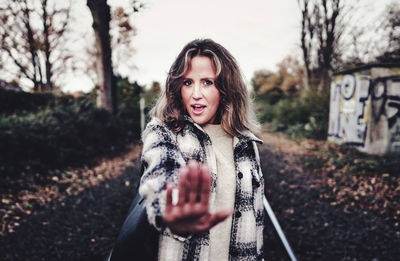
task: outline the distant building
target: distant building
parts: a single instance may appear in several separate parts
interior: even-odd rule
[[[328,140],[340,144],[347,144],[355,146],[360,150],[372,154],[377,154],[381,155],[385,154],[400,153],[400,64],[373,64],[335,73],[331,86],[330,107],[328,136]]]

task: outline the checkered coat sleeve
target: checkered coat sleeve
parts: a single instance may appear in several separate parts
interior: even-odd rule
[[[215,200],[217,173],[216,159],[209,136],[196,124],[192,122],[190,118],[186,118],[185,124],[182,130],[176,133],[167,127],[164,123],[157,119],[153,119],[147,126],[143,134],[143,142],[142,163],[144,167],[144,171],[141,181],[139,192],[146,200],[146,209],[149,221],[160,233],[159,260],[208,260],[209,252],[209,231],[192,235],[186,238],[178,237],[162,225],[162,215],[165,205],[165,192],[166,184],[170,182],[177,184],[178,180],[178,171],[180,167],[185,165],[189,159],[194,159],[202,163],[207,163],[210,169],[212,177],[210,203],[212,209]],[[230,260],[262,260],[263,252],[263,240],[264,214],[262,200],[264,189],[264,180],[260,166],[259,156],[256,144],[263,142],[249,132],[234,138],[234,160],[237,177],[234,210],[232,221],[231,238],[229,252]]]

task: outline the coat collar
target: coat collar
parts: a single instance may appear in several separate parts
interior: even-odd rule
[[[257,137],[251,132],[247,130],[241,134],[237,136],[233,137],[233,143],[235,148],[238,144],[241,144],[254,141],[262,145],[263,141]],[[186,121],[193,125],[199,130],[203,133],[207,135],[204,131],[202,127],[193,121],[193,120],[190,116],[186,115],[184,115],[184,121]]]

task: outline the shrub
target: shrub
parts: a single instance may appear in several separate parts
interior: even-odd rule
[[[57,101],[53,107],[47,107],[41,111],[28,113],[22,115],[14,114],[0,116],[0,143],[2,147],[0,154],[0,172],[4,175],[14,175],[26,170],[35,171],[51,168],[61,168],[69,166],[76,166],[87,162],[100,155],[105,155],[124,145],[126,138],[121,120],[105,111],[96,109],[93,103],[86,99],[71,99]]]
[[[282,99],[275,105],[276,111],[274,121],[279,124],[287,126],[294,125],[298,123],[306,124],[309,114],[309,113],[303,103],[302,100],[296,97],[287,97],[289,98]]]
[[[266,103],[265,104],[257,106],[257,117],[259,121],[264,123],[267,122],[272,122],[275,116],[275,108],[273,105]]]
[[[0,87],[0,114],[7,113],[12,113],[24,111],[37,111],[38,109],[42,109],[54,100],[54,96],[49,93],[34,93],[20,92],[2,89]]]
[[[121,78],[119,77],[117,82],[118,100],[118,111],[116,116],[121,120],[124,126],[123,127],[126,131],[130,141],[134,141],[140,138],[140,105],[139,107],[140,96],[144,89],[136,82],[130,83],[127,78]]]
[[[46,174],[48,169],[59,169],[90,164],[94,159],[123,150],[127,144],[136,141],[140,138],[140,118],[139,103],[142,87],[136,83],[130,83],[127,79],[117,78],[118,110],[116,114],[112,115],[106,111],[97,109],[95,105],[95,95],[94,91],[80,98],[75,98],[69,95],[57,96],[50,94],[35,94],[20,92],[7,92],[7,97],[11,97],[7,104],[11,107],[0,112],[0,176],[14,177],[21,173],[37,173]],[[1,95],[0,101],[5,98]]]
[[[304,91],[298,95],[287,95],[280,97],[278,101],[274,100],[275,103],[270,103],[271,99],[270,97],[259,97],[256,99],[258,107],[258,119],[263,123],[267,122],[271,123],[273,131],[282,131],[295,138],[305,137],[319,139],[325,139],[327,134],[329,111],[329,95],[319,95],[314,92],[308,92]]]

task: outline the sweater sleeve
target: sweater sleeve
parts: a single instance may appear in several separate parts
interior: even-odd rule
[[[162,232],[165,228],[162,221],[162,214],[165,208],[166,190],[166,184],[171,182],[176,185],[178,181],[178,171],[181,166],[185,165],[185,162],[176,141],[175,134],[161,122],[159,120],[153,119],[147,126],[143,134],[143,148],[141,160],[144,171],[140,183],[139,192],[146,200],[146,209],[149,223],[155,227],[158,231]]]

